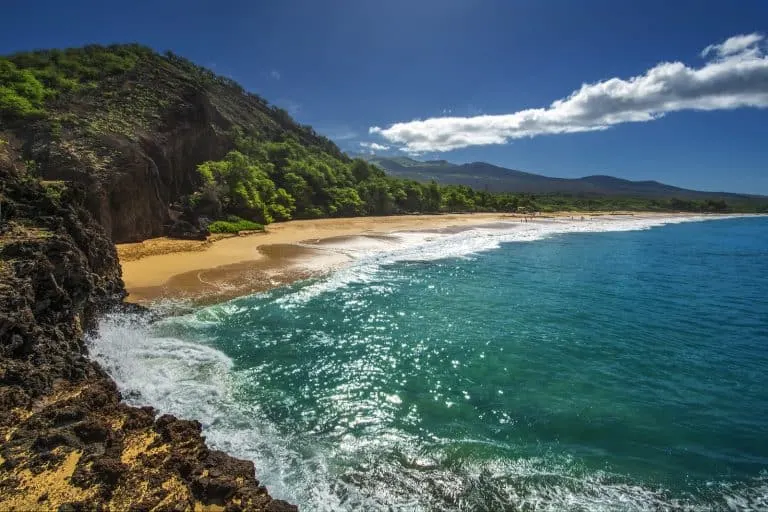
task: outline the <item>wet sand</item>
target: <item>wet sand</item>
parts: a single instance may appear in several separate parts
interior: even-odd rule
[[[386,238],[388,234],[396,231],[457,229],[514,220],[522,216],[510,214],[479,213],[475,214],[418,215],[340,219],[299,220],[268,225],[266,233],[253,233],[230,237],[215,237],[206,241],[189,241],[164,238],[151,239],[140,243],[118,244],[118,250],[129,301],[146,303],[162,299],[184,299],[205,303],[257,292],[297,280],[321,274],[348,262],[349,258],[342,253],[322,249],[326,241],[334,242],[357,235]]]
[[[479,226],[495,227],[503,223],[522,221],[525,215],[504,213],[478,213],[472,214],[417,215],[301,220],[270,224],[265,232],[242,234],[238,236],[215,235],[204,242],[157,238],[138,243],[117,245],[129,301],[145,303],[168,299],[188,300],[197,303],[209,303],[265,290],[301,279],[323,274],[349,262],[351,258],[343,252],[329,247],[362,236],[368,239],[386,241],[391,233],[406,231],[453,233]],[[543,221],[548,217],[570,217],[630,214],[623,212],[586,214],[562,213],[537,216],[537,221]]]
[[[172,275],[162,284],[156,285],[128,287],[129,293],[128,301],[143,303],[166,299],[190,300],[198,304],[206,304],[268,290],[274,287],[322,274],[349,260],[340,255],[291,244],[275,244],[259,246],[259,257],[256,259],[183,272]]]

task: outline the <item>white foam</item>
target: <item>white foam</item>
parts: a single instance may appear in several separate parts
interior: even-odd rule
[[[291,433],[268,420],[261,406],[238,398],[239,385],[252,379],[248,371],[237,371],[232,360],[202,339],[192,341],[162,334],[182,325],[193,329],[200,337],[227,317],[243,311],[235,301],[151,325],[131,314],[103,317],[99,336],[90,340],[91,356],[105,367],[132,404],[155,406],[161,412],[201,421],[209,445],[254,462],[258,476],[273,496],[300,504],[305,510],[476,510],[479,502],[499,507],[514,502],[520,509],[553,510],[609,510],[708,509],[713,507],[672,501],[663,490],[627,483],[625,479],[598,472],[583,474],[568,459],[546,460],[526,457],[457,464],[448,460],[451,440],[435,441],[446,446],[425,454],[423,441],[400,432],[381,432],[374,439],[345,436],[334,443],[314,438],[312,433]],[[355,258],[353,264],[321,280],[300,286],[275,300],[285,307],[296,307],[315,296],[357,282],[372,282],[383,265],[399,261],[423,261],[466,256],[497,247],[502,243],[537,240],[557,233],[638,230],[665,224],[718,218],[709,217],[604,219],[588,221],[557,221],[478,228],[457,233],[397,233],[393,243],[369,244],[364,241],[342,248]],[[752,485],[713,484],[717,508],[756,509],[766,505],[766,477]],[[397,404],[399,396],[387,396],[388,403]],[[400,454],[401,462],[392,461],[392,453]]]
[[[90,356],[102,365],[117,383],[127,402],[133,405],[150,405],[162,412],[200,421],[209,445],[239,457],[254,461],[259,479],[268,485],[273,496],[303,503],[337,503],[328,489],[328,471],[318,473],[325,459],[297,449],[297,443],[269,422],[262,419],[258,405],[239,403],[233,393],[236,389],[235,380],[248,376],[233,373],[233,361],[223,353],[206,345],[204,341],[192,342],[172,337],[159,336],[155,333],[179,322],[197,328],[206,327],[215,322],[216,315],[234,313],[234,303],[207,308],[200,314],[173,318],[153,325],[145,318],[134,315],[108,315],[101,319],[98,336],[89,339]],[[324,496],[313,496],[325,487]]]
[[[346,510],[456,510],[501,509],[513,502],[519,509],[554,510],[636,511],[677,509],[696,510],[722,509],[759,510],[766,506],[766,476],[745,484],[712,483],[711,502],[677,500],[662,489],[627,482],[626,478],[602,472],[583,472],[569,457],[549,458],[525,457],[474,461],[466,458],[459,463],[451,459],[452,445],[484,441],[431,439],[426,452],[423,440],[400,431],[382,430],[377,435],[360,437],[345,435],[335,441],[313,438],[313,433],[289,432],[266,419],[259,405],[237,400],[238,383],[250,380],[249,372],[237,372],[228,356],[206,345],[204,341],[192,342],[170,337],[156,337],[153,327],[133,316],[109,316],[102,320],[99,337],[90,341],[92,356],[106,367],[132,404],[154,406],[161,412],[201,421],[209,446],[254,462],[257,475],[273,496],[299,504],[305,510],[331,511]],[[168,322],[187,324],[192,318],[186,317]],[[394,403],[399,399],[389,395],[388,400]]]
[[[464,258],[482,252],[499,248],[502,243],[530,242],[561,234],[574,233],[612,232],[644,230],[668,224],[728,219],[735,216],[711,215],[669,216],[637,216],[617,215],[612,216],[589,217],[584,220],[572,220],[565,218],[543,219],[521,223],[517,220],[509,222],[499,222],[487,227],[477,227],[454,233],[427,231],[408,231],[391,233],[387,238],[361,236],[324,244],[321,248],[350,256],[351,262],[347,265],[339,268],[330,276],[308,286],[303,286],[295,292],[276,299],[284,308],[294,308],[324,293],[336,291],[352,283],[366,283],[374,281],[381,266],[404,261],[431,261],[449,258]]]
[[[131,402],[146,405],[156,405],[165,412],[181,414],[209,423],[215,421],[221,410],[221,404],[229,399],[227,393],[229,372],[233,362],[223,353],[200,343],[190,342],[174,338],[152,336],[144,320],[132,315],[111,315],[101,319],[99,336],[89,340],[91,357],[99,362],[108,372]]]

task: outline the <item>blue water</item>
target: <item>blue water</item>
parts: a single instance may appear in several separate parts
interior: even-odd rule
[[[274,495],[294,501],[307,510],[549,510],[768,509],[768,218],[740,218],[666,225],[644,230],[612,232],[609,224],[593,232],[558,234],[555,228],[539,239],[486,232],[446,235],[425,248],[415,244],[395,258],[368,257],[335,274],[204,309],[148,326],[114,322],[96,345],[115,378],[139,400],[202,422],[213,445],[255,461],[258,475]],[[477,240],[492,241],[483,252],[472,249]]]

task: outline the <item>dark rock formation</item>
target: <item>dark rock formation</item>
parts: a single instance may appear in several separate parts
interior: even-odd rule
[[[265,100],[242,89],[239,85],[172,54],[161,55],[137,45],[117,45],[112,49],[114,58],[121,58],[121,47],[136,61],[117,74],[105,74],[77,89],[57,92],[56,99],[46,102],[44,115],[41,119],[6,123],[0,114],[0,130],[9,129],[23,144],[24,159],[35,161],[36,172],[45,180],[61,180],[80,183],[86,191],[85,205],[115,243],[139,241],[163,235],[173,219],[169,207],[198,188],[201,182],[196,170],[198,164],[208,160],[219,160],[234,147],[237,134],[248,134],[263,140],[282,140],[288,136],[307,146],[318,146],[340,158],[347,159],[331,141],[296,123],[281,109],[268,106]],[[22,66],[37,58],[50,59],[45,51],[16,57],[18,66]],[[74,50],[81,64],[88,62],[88,48]]]
[[[31,157],[38,163],[43,179],[72,181],[84,185],[87,192],[86,206],[114,242],[133,242],[166,234],[164,226],[170,222],[169,205],[183,195],[192,192],[199,183],[195,170],[202,161],[219,159],[232,147],[229,138],[223,134],[231,125],[218,114],[203,96],[188,96],[182,90],[191,88],[194,84],[180,84],[182,95],[173,98],[177,103],[169,107],[169,111],[158,114],[166,116],[165,122],[158,122],[139,135],[134,135],[142,129],[133,125],[140,121],[126,116],[130,128],[125,128],[126,134],[110,132],[83,135],[77,127],[57,138],[39,136],[29,145]],[[83,104],[76,107],[86,109],[82,116],[99,116],[104,105]],[[69,103],[67,109],[74,108]]]
[[[1,134],[4,142],[0,147],[0,440],[0,510],[54,509],[63,510],[297,510],[291,505],[271,498],[255,477],[253,464],[207,448],[198,422],[181,420],[168,415],[157,418],[152,408],[134,408],[123,403],[115,384],[99,365],[87,359],[83,333],[94,328],[99,313],[118,306],[125,295],[115,248],[103,229],[84,206],[92,196],[83,186],[39,182],[26,172],[18,157],[18,144],[7,134]],[[134,217],[129,232],[141,224],[143,213]],[[142,187],[152,183],[148,177]]]
[[[167,231],[167,235],[173,238],[195,240],[206,240],[210,233],[207,229],[193,225],[190,221],[178,220],[169,227]]]

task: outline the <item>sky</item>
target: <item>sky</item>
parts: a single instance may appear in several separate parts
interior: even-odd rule
[[[68,47],[94,43],[140,42],[161,51],[170,50],[241,83],[244,87],[287,109],[295,118],[334,140],[345,151],[465,162],[485,161],[501,166],[560,177],[606,174],[634,180],[652,180],[704,190],[768,194],[768,1],[646,0],[642,2],[607,0],[249,0],[133,0],[129,2],[70,0],[3,0],[0,54],[39,48]]]

